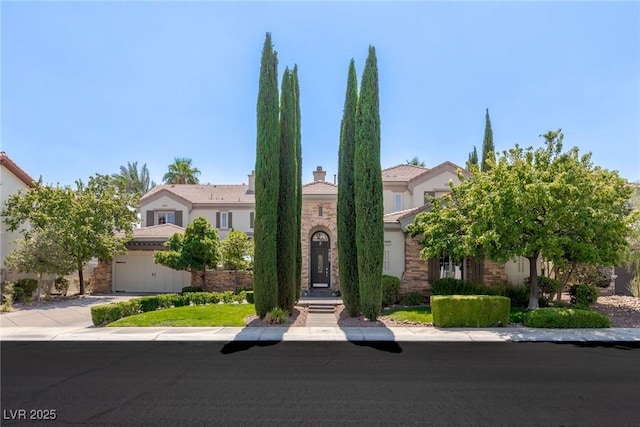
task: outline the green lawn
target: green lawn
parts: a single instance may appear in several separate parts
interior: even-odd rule
[[[110,327],[201,327],[226,326],[246,326],[244,319],[247,315],[255,314],[255,304],[211,304],[213,305],[193,306],[188,306],[143,313],[118,320],[108,325]]]
[[[389,309],[385,309],[382,313],[382,315],[398,322],[405,322],[433,324],[433,316],[431,312],[431,307],[427,306],[416,306],[414,307],[400,307]],[[523,316],[526,310],[521,308],[511,307],[510,320],[511,323],[523,323]]]
[[[398,322],[403,322],[408,321],[413,323],[417,322],[422,323],[426,323],[433,324],[433,316],[431,312],[431,308],[428,306],[416,306],[414,307],[401,307],[389,309],[385,309],[382,313],[382,315]]]

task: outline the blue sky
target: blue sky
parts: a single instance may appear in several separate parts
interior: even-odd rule
[[[69,184],[97,173],[112,174],[128,162],[145,163],[158,184],[174,157],[188,157],[202,171],[201,182],[223,184],[244,183],[255,164],[256,104],[260,55],[266,31],[271,32],[278,56],[280,77],[286,66],[299,66],[303,141],[303,181],[311,181],[313,168],[322,164],[331,180],[337,169],[339,134],[349,61],[353,57],[360,78],[370,43],[376,47],[380,82],[382,167],[389,167],[417,156],[430,167],[448,160],[463,166],[474,145],[481,149],[487,107],[490,113],[496,149],[502,151],[516,144],[539,146],[546,131],[563,128],[566,148],[576,145],[583,152],[593,152],[593,162],[633,181],[640,180],[640,3],[636,2],[239,2],[82,2],[1,2],[1,149],[36,179],[41,175],[46,183]]]

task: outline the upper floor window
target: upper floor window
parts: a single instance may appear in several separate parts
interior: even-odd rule
[[[160,211],[158,212],[157,213],[157,224],[176,224],[176,220],[175,213],[174,211]]]
[[[319,206],[318,209],[318,216],[321,217],[323,216],[323,206]]]
[[[250,225],[249,227],[253,229],[254,227],[255,214],[254,212],[250,212]]]
[[[230,229],[233,227],[232,222],[232,213],[230,212],[216,212],[216,228],[221,229]]]
[[[400,193],[395,193],[394,196],[394,211],[398,212],[403,210],[403,195]]]

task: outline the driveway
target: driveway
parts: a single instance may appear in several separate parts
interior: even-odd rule
[[[89,327],[93,326],[90,309],[91,306],[113,302],[126,301],[135,297],[141,296],[141,294],[106,294],[102,295],[89,295],[65,300],[34,302],[30,305],[24,304],[15,304],[13,312],[6,312],[0,313],[0,328],[25,327]]]

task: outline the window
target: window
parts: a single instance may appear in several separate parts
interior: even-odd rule
[[[424,194],[424,199],[425,203],[429,201],[431,197],[436,197],[436,192],[434,191],[425,191]]]
[[[403,210],[403,198],[401,193],[395,193],[394,196],[394,211],[398,212]]]
[[[440,257],[440,278],[446,278],[463,279],[463,263],[458,263],[447,256]]]
[[[518,273],[525,273],[525,261],[527,261],[527,259],[523,257],[518,257],[517,262],[516,260]]]
[[[318,216],[321,217],[323,216],[323,206],[319,206],[318,211]]]
[[[255,216],[254,212],[250,212],[250,228],[254,229],[254,222]]]
[[[388,249],[391,245],[391,241],[385,241],[384,244],[385,248],[384,251],[383,266],[383,270],[386,271],[390,270],[390,250]]]
[[[175,216],[175,212],[169,211],[161,211],[157,213],[157,219],[158,217],[157,223],[160,224],[176,224]]]
[[[216,228],[219,229],[230,229],[233,227],[232,222],[232,212],[216,212]]]

